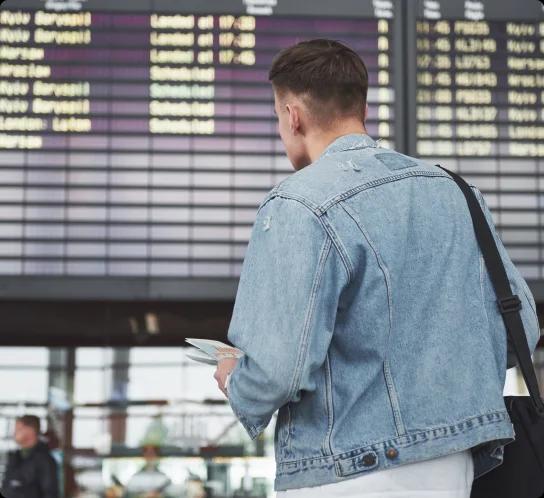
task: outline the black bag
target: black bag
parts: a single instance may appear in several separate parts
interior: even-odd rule
[[[538,384],[522,320],[520,315],[521,303],[517,295],[513,295],[506,272],[490,228],[476,197],[470,187],[459,175],[439,166],[443,170],[447,172],[462,190],[466,198],[472,219],[476,235],[485,263],[496,294],[499,307],[506,329],[517,359],[530,396],[505,396],[504,401],[515,430],[515,441],[504,446],[504,460],[502,464],[479,478],[474,480],[470,498],[538,498],[544,496],[544,404],[540,396]]]

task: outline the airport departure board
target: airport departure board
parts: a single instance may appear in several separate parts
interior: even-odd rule
[[[130,296],[135,277],[156,284],[155,296],[162,296],[161,283],[204,278],[236,283],[258,205],[272,187],[292,172],[278,135],[268,70],[277,51],[302,40],[323,37],[345,42],[359,53],[370,71],[368,133],[382,145],[457,170],[482,190],[511,257],[528,281],[544,281],[544,9],[539,1],[446,0],[213,0],[203,1],[151,0],[6,0],[0,8],[0,277],[14,286],[17,277],[48,278],[47,282],[65,282],[70,277],[101,279],[104,292],[126,278],[117,296]],[[191,282],[182,294],[192,296]]]
[[[273,110],[273,94],[267,75],[272,59],[279,50],[305,39],[325,37],[343,41],[363,56],[369,71],[369,134],[382,138],[382,146],[394,147],[393,32],[394,5],[390,0],[326,2],[241,0],[189,1],[9,0],[2,5],[0,19],[0,273],[16,275],[64,275],[170,277],[238,277],[257,206],[272,187],[293,170],[284,154]]]
[[[443,2],[420,0],[416,28],[416,120],[417,154],[458,170],[483,191],[511,256],[527,278],[538,279],[543,277],[543,230],[542,226],[544,154],[544,9],[540,2],[508,2],[488,1]]]

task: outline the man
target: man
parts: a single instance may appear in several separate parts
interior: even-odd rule
[[[240,360],[226,359],[220,361],[214,378],[251,438],[255,438],[265,429],[275,411],[279,409],[275,431],[276,489],[278,497],[354,496],[469,498],[473,479],[502,463],[503,447],[515,437],[502,397],[506,368],[515,365],[506,340],[506,332],[475,236],[465,197],[449,175],[434,165],[380,147],[366,132],[368,74],[363,62],[350,48],[330,40],[312,40],[292,46],[278,54],[270,70],[280,137],[296,172],[272,188],[259,207],[241,273],[228,339],[245,354]],[[512,286],[522,302],[522,317],[532,351],[540,337],[533,295],[495,234]],[[480,192],[473,187],[492,227],[492,218]]]
[[[14,438],[20,449],[9,454],[1,492],[6,498],[59,498],[59,491],[56,462],[49,452],[47,445],[39,440],[40,428],[40,419],[33,415],[23,415],[16,420]]]
[[[160,448],[156,445],[152,444],[145,444],[142,451],[145,463],[139,471],[131,477],[126,487],[125,498],[162,498],[166,496],[166,490],[171,484],[171,480],[165,473],[160,470],[159,465]]]

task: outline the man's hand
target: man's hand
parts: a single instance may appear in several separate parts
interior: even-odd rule
[[[219,388],[227,398],[228,396],[225,386],[226,379],[228,374],[234,369],[237,363],[238,358],[224,358],[218,360],[217,368],[214,374],[214,377],[218,384]],[[227,348],[224,348],[226,353],[228,353]]]

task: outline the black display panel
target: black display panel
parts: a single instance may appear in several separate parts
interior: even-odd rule
[[[58,0],[6,1],[0,12],[0,271],[4,275],[187,277],[238,277],[257,206],[269,189],[292,171],[279,140],[267,72],[273,57],[282,48],[304,39],[327,37],[346,42],[364,58],[370,74],[368,133],[382,140],[382,146],[395,147],[394,118],[393,22],[394,6],[389,0],[321,2],[285,1],[228,1],[186,2],[133,0],[129,2]]]
[[[416,24],[416,153],[459,171],[482,190],[492,210],[502,238],[521,271],[528,279],[542,279],[544,269],[542,215],[543,204],[544,110],[544,9],[539,2],[530,0],[515,2],[478,1],[450,2],[419,0]]]
[[[383,145],[459,171],[483,191],[511,257],[530,283],[544,283],[543,175],[544,160],[544,9],[538,0],[520,0],[516,2],[413,0],[344,0],[336,2],[289,0],[146,1],[112,2],[108,0],[6,0],[0,9],[0,280],[0,296],[45,296],[180,298],[232,297],[258,204],[269,189],[292,171],[278,136],[267,72],[274,55],[282,48],[303,39],[326,37],[341,40],[356,49],[368,66],[370,79],[368,132]]]

